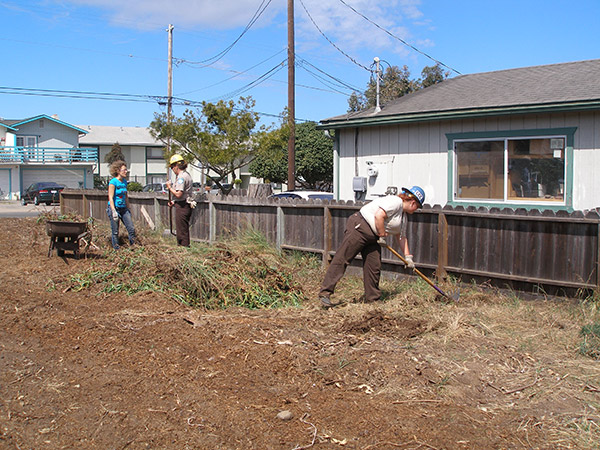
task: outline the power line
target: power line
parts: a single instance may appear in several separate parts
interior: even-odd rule
[[[356,65],[370,72],[371,70],[367,67],[358,62],[353,58],[345,52],[329,39],[319,27],[314,20],[302,0],[300,2],[306,13],[313,24],[317,29],[322,36],[336,49],[350,60]]]
[[[283,68],[286,64],[285,63],[285,59],[265,73],[260,76],[256,79],[250,83],[227,94],[218,97],[215,99],[227,99],[241,94],[254,87],[255,87],[268,79]]]
[[[42,89],[0,86],[0,94],[63,98],[94,100],[125,101],[131,102],[154,103],[163,106],[167,105],[167,96],[162,96],[131,94],[121,94],[102,92]],[[198,107],[202,107],[202,102],[173,97],[173,104],[179,106]],[[281,118],[282,114],[277,114],[255,111],[258,115],[269,117]],[[298,121],[311,121],[308,119],[303,119],[297,118]]]
[[[193,93],[213,87],[235,78],[248,72],[249,71],[266,62],[283,52],[287,50],[284,48],[269,57],[247,69],[243,71],[236,71],[229,69],[227,71],[234,73],[234,75],[218,82],[212,84],[195,90],[189,91],[180,94],[178,95],[183,95]]]
[[[272,0],[268,0],[265,6],[265,0],[263,0],[256,11],[253,16],[240,35],[227,47],[219,53],[212,57],[199,62],[195,62],[182,59],[177,60],[176,64],[184,63],[190,65],[201,65],[202,67],[206,67],[211,65],[222,59],[249,30],[252,26],[260,17],[266,9],[270,4]]]
[[[348,96],[350,95],[345,93],[339,90],[334,86],[327,80],[318,74],[313,72],[306,67],[305,66],[301,66],[302,68],[314,78],[318,81],[322,83],[323,85],[327,86],[332,90],[337,93]]]
[[[349,5],[343,0],[338,0],[343,4],[357,14],[390,36],[398,40],[405,45],[419,53],[435,62],[440,65],[458,74],[458,75],[462,75],[462,73],[453,68],[448,66],[440,61],[425,53],[389,31],[379,25],[375,22],[370,19],[366,16],[358,11],[350,5]]]
[[[163,100],[166,104],[166,97],[160,96],[129,94],[121,94],[102,92],[79,91],[63,90],[55,90],[13,87],[0,86],[0,93],[6,94],[23,95],[52,97],[71,98],[86,99],[109,100],[159,103]]]
[[[351,90],[354,91],[361,90],[355,87],[324,71],[318,67],[314,65],[305,59],[301,57],[297,56],[298,59],[300,59],[301,65],[304,69],[308,71],[304,65],[304,64],[308,65],[319,72],[338,83],[338,84]]]

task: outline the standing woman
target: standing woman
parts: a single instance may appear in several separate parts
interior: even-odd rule
[[[322,307],[329,308],[335,305],[331,302],[330,297],[334,292],[336,285],[344,274],[347,267],[360,251],[363,261],[363,278],[366,302],[371,302],[379,300],[381,296],[379,285],[381,269],[381,245],[386,245],[384,238],[389,235],[394,235],[397,243],[406,258],[408,268],[415,267],[406,236],[406,214],[411,214],[424,205],[425,195],[424,190],[417,185],[409,189],[403,188],[400,194],[381,197],[366,204],[348,219],[344,233],[344,238],[333,259],[324,277],[319,295]]]
[[[113,249],[119,249],[119,219],[122,221],[128,233],[129,241],[130,245],[133,245],[135,241],[135,231],[131,214],[129,208],[129,204],[127,194],[127,181],[126,179],[128,171],[126,163],[120,160],[112,163],[110,167],[110,173],[113,177],[110,181],[108,187],[108,200],[107,214],[111,223],[111,238]]]
[[[176,179],[174,187],[169,179],[167,182],[167,190],[176,198],[168,203],[170,207],[175,206],[176,230],[177,244],[180,246],[190,247],[190,236],[189,231],[190,221],[192,214],[192,193],[193,181],[191,175],[186,171],[187,164],[181,155],[176,154],[171,157],[169,162],[171,170],[175,173]]]

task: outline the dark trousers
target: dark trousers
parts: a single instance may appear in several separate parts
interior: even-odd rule
[[[324,277],[319,295],[328,297],[334,293],[335,287],[344,274],[347,267],[360,251],[363,259],[363,278],[365,294],[365,301],[369,302],[379,300],[381,296],[379,285],[381,270],[381,246],[377,243],[378,237],[358,211],[348,219],[344,233],[344,238],[333,259]]]
[[[176,232],[177,244],[181,246],[190,247],[190,235],[189,231],[190,221],[192,213],[192,209],[188,202],[175,202],[175,212]]]

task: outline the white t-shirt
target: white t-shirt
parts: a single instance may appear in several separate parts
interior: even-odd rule
[[[361,207],[360,212],[376,235],[377,233],[375,222],[375,215],[380,208],[384,210],[387,216],[384,221],[385,231],[389,234],[399,235],[400,238],[404,236],[406,232],[406,226],[407,222],[403,211],[403,201],[399,196],[393,195],[388,195],[374,200]]]

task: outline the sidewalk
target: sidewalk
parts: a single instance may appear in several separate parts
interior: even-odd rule
[[[0,218],[35,217],[43,213],[54,212],[60,212],[60,204],[54,204],[50,206],[43,204],[37,206],[30,204],[23,206],[20,201],[8,200],[0,200]]]

